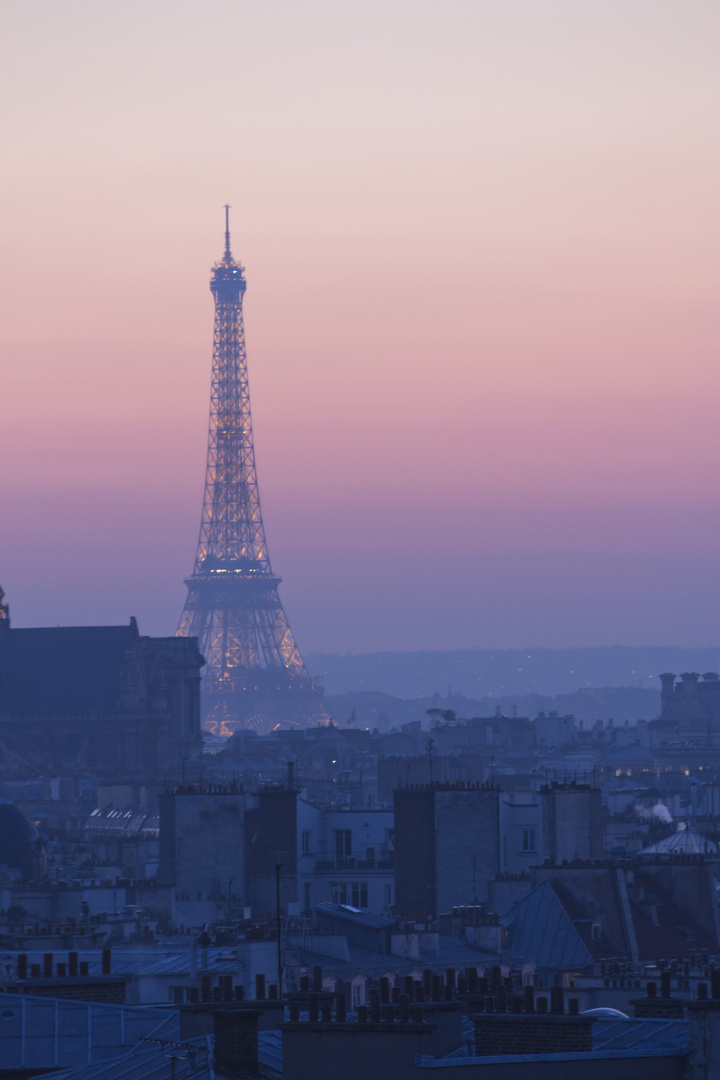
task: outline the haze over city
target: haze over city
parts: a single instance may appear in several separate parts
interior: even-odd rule
[[[718,384],[718,5],[711,2],[449,2],[337,3],[37,2],[5,5],[2,14],[4,127],[2,293],[2,580],[16,626],[123,622],[134,613],[146,634],[174,633],[192,564],[203,486],[212,319],[207,270],[221,252],[224,202],[232,204],[233,249],[247,269],[246,330],[259,479],[270,552],[293,629],[304,652],[624,645],[712,646],[716,642],[719,576],[716,408]]]
[[[0,1080],[425,1080],[427,1068],[443,1080],[720,1080],[720,498],[718,494],[720,7],[716,0],[304,0],[7,0],[0,8],[0,97],[3,101],[0,286]]]

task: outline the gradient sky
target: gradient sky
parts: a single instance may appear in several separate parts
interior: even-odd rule
[[[259,479],[270,552],[291,622],[303,651],[625,644],[708,645],[718,643],[720,514],[718,483],[720,348],[720,4],[715,0],[369,0],[359,5],[336,0],[7,0],[0,9],[0,92],[2,103],[0,302],[0,575],[16,625],[120,623],[135,613],[144,633],[174,633],[197,540],[204,473],[212,326],[209,267],[222,251],[222,203],[232,203],[233,248],[248,270],[245,312]]]

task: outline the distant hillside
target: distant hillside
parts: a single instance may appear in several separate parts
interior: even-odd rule
[[[378,691],[398,698],[413,699],[460,694],[475,701],[520,695],[537,694],[548,696],[571,693],[587,687],[652,689],[657,685],[660,672],[711,671],[720,668],[720,653],[717,648],[630,647],[617,646],[604,648],[497,650],[473,650],[438,652],[398,652],[336,655],[317,653],[306,656],[307,665],[312,674],[324,676],[327,695],[337,695],[365,691]]]

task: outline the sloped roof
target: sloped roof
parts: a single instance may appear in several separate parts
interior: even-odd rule
[[[641,850],[639,854],[667,853],[672,854],[700,854],[717,852],[717,847],[714,842],[688,828],[680,830]]]
[[[0,714],[11,717],[54,716],[115,712],[119,705],[121,674],[127,652],[138,637],[135,621],[125,626],[69,627],[20,629],[11,627],[0,632]]]
[[[315,906],[314,910],[317,915],[375,929],[390,929],[396,925],[395,920],[366,910],[356,909],[348,905],[335,905],[328,902],[323,902]]]
[[[561,967],[584,966],[593,963],[593,956],[584,942],[551,882],[544,881],[513,907],[503,919],[509,933],[509,944],[512,955],[534,963],[540,967]]]
[[[713,952],[717,950],[717,941],[693,920],[691,913],[677,905],[654,877],[637,868],[634,875],[635,885],[643,890],[646,904],[639,903],[631,894],[629,900],[640,960],[656,960],[662,956],[679,956],[687,954],[687,950],[705,948]]]

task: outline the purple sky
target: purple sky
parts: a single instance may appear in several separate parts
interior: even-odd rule
[[[121,0],[18,0],[2,7],[0,83],[6,114],[0,192],[4,214],[1,277],[0,574],[17,625],[123,621],[135,613],[145,633],[173,633],[197,540],[204,472],[212,325],[209,267],[222,251],[222,203],[232,203],[233,251],[247,266],[246,324],[259,477],[270,551],[293,628],[303,651],[718,642],[720,500],[717,492],[719,355],[720,8],[715,0],[684,5],[656,0],[502,0],[370,0],[366,3]]]

